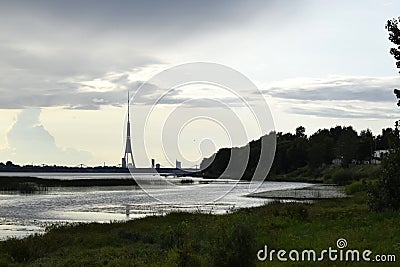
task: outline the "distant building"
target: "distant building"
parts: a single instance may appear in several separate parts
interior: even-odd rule
[[[181,169],[182,168],[181,163],[180,161],[176,160],[176,167],[177,169]]]
[[[371,164],[381,164],[383,156],[388,153],[389,153],[389,150],[375,150],[373,154],[373,156],[371,160]]]
[[[389,153],[389,150],[375,150],[373,154],[373,158],[374,157],[382,159],[384,155]]]
[[[342,164],[342,160],[338,158],[332,160],[332,164],[337,165],[341,165]]]

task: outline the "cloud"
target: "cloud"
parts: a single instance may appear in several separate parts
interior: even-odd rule
[[[24,164],[28,163],[43,164],[41,163],[52,164],[54,163],[61,164],[75,165],[86,161],[93,156],[87,151],[76,150],[72,148],[60,148],[56,143],[54,138],[40,123],[39,119],[41,110],[37,108],[24,110],[19,114],[17,120],[7,134],[8,148],[0,150],[0,159],[5,161],[7,160],[11,160],[15,162]]]
[[[255,14],[267,9],[275,10],[283,5],[278,0],[262,1],[255,1],[251,4],[240,1],[188,1],[174,0],[172,1],[62,1],[40,1],[36,3],[29,1],[23,1],[3,3],[0,12],[0,55],[2,59],[0,66],[21,76],[27,74],[34,75],[39,80],[76,76],[97,77],[111,71],[119,72],[138,67],[142,67],[163,62],[162,58],[168,48],[194,35],[237,27],[254,18]]]
[[[315,78],[300,78],[275,82],[263,87],[262,92],[266,95],[270,96],[276,105],[285,112],[293,114],[308,115],[324,118],[373,119],[395,119],[399,117],[399,112],[395,105],[395,97],[392,90],[400,85],[400,77],[353,77],[349,76],[341,77],[337,76],[317,79]]]
[[[49,25],[44,25],[46,30],[56,27],[70,25],[74,28],[95,31],[118,33],[122,31],[129,31],[136,34],[141,33],[154,38],[160,37],[169,40],[179,35],[183,37],[199,31],[206,31],[221,27],[225,29],[227,25],[234,27],[254,18],[256,13],[265,12],[272,15],[278,9],[285,9],[289,4],[294,8],[301,6],[301,1],[296,2],[279,0],[256,0],[244,2],[239,0],[227,0],[215,1],[211,0],[199,1],[174,0],[168,1],[159,0],[153,1],[140,0],[132,1],[117,0],[112,2],[104,0],[97,1],[93,0],[82,1],[72,0],[67,2],[46,0],[35,3],[27,1],[10,2],[1,6],[4,11],[4,19],[8,22],[15,22],[12,16],[18,16],[22,23],[28,21],[34,26],[40,25],[42,20],[50,20],[58,23]],[[36,26],[28,29],[37,30]],[[12,26],[16,23],[8,23]]]
[[[132,81],[129,72],[117,73],[112,72],[91,80],[71,80],[56,83],[57,89],[37,90],[33,89],[17,90],[1,90],[0,107],[3,109],[21,109],[33,107],[63,107],[68,109],[96,110],[104,106],[121,106],[126,104],[127,90],[131,91],[132,101],[133,104],[149,105],[161,104],[168,105],[184,105],[188,107],[221,107],[225,105],[234,106],[244,106],[243,100],[232,94],[221,94],[221,90],[213,88],[208,89],[188,88],[183,88],[167,89],[148,82],[136,81]],[[140,94],[135,94],[140,86]]]
[[[250,100],[239,98],[243,95],[252,96],[250,93],[243,90],[239,90],[238,95],[226,90],[213,85],[208,86],[203,84],[200,87],[192,85],[174,88],[166,89],[161,88],[153,84],[145,83],[139,94],[134,96],[134,102],[147,105],[172,105],[190,108],[218,108],[241,107],[247,107],[245,101]]]
[[[328,118],[333,118],[364,119],[395,119],[399,116],[390,109],[384,109],[378,110],[374,109],[356,108],[354,107],[348,108],[341,106],[334,107],[327,105],[321,105],[318,107],[307,108],[297,105],[292,106],[287,109],[290,113],[302,115],[308,115],[321,117]]]
[[[131,80],[131,74],[153,66],[165,64],[172,50],[176,54],[176,44],[182,44],[187,39],[203,36],[209,37],[209,33],[219,32],[223,34],[228,30],[236,29],[257,18],[259,14],[272,19],[277,10],[288,12],[288,1],[277,0],[244,2],[239,0],[229,1],[185,1],[181,0],[163,1],[47,1],[10,1],[2,4],[0,11],[0,67],[0,108],[9,108],[61,106],[78,109],[95,109],[102,105],[118,105],[125,96],[117,97],[120,92],[111,93],[102,91],[124,91],[126,86],[141,80]],[[93,85],[100,80],[112,83],[113,88],[103,88]],[[290,4],[291,9],[301,5],[300,1]],[[105,99],[102,103],[97,102],[92,99]]]
[[[56,80],[38,81],[32,77],[21,76],[19,81],[12,82],[8,85],[4,85],[9,78],[0,81],[0,107],[3,109],[21,109],[35,107],[63,107],[69,109],[89,109],[96,110],[103,106],[119,106],[126,103],[126,93],[128,89],[133,92],[143,83],[140,81],[132,81],[129,77],[129,73],[134,73],[139,71],[132,72],[128,71],[127,72],[115,73],[116,72],[107,73],[92,80],[85,79],[87,77],[77,78],[72,77],[57,81]],[[19,80],[16,76],[14,80]],[[30,78],[32,81],[29,85]]]
[[[396,76],[392,77],[343,77],[337,76],[323,79],[301,78],[277,82],[273,83],[261,91],[266,94],[275,97],[284,99],[301,100],[332,101],[336,100],[343,101],[355,101],[382,102],[393,102],[395,98],[393,94],[393,89],[400,86],[400,78]]]

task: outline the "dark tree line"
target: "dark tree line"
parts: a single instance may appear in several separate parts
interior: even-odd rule
[[[351,126],[347,127],[337,126],[332,128],[319,130],[315,133],[308,137],[303,134],[299,134],[299,129],[304,129],[304,127],[298,127],[294,135],[290,133],[285,134],[277,133],[277,151],[272,169],[274,174],[286,173],[307,165],[310,167],[318,167],[324,164],[330,164],[335,160],[344,167],[348,167],[350,163],[360,164],[370,162],[373,158],[373,152],[376,150],[386,150],[392,147],[397,137],[395,132],[392,128],[383,129],[381,134],[375,137],[369,129],[357,133]]]
[[[278,132],[269,134],[249,143],[250,151],[248,162],[246,170],[241,178],[250,180],[259,161],[259,156],[261,149],[261,139],[271,137],[271,135],[276,135],[276,151],[270,174],[275,175],[288,173],[305,166],[316,168],[323,165],[332,164],[334,160],[343,167],[347,167],[351,164],[361,164],[371,162],[375,150],[387,150],[393,147],[398,137],[396,130],[389,128],[382,130],[381,134],[374,136],[370,130],[364,130],[359,133],[350,126],[348,127],[337,126],[332,128],[319,130],[310,136],[305,135],[305,128],[302,126],[296,128],[295,134]],[[219,150],[215,155],[210,158],[204,159],[202,163],[203,175],[207,177],[218,177],[225,169],[230,161],[231,149],[225,148]]]

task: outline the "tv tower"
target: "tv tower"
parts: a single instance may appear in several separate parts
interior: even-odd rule
[[[131,144],[130,125],[130,107],[129,88],[128,91],[128,111],[127,128],[126,143],[124,156],[122,159],[122,166],[123,168],[127,168],[130,167],[135,168],[135,165],[132,150]],[[129,163],[129,156],[130,154],[131,162],[132,163]]]

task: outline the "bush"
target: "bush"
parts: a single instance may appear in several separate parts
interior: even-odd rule
[[[382,172],[379,180],[368,188],[368,202],[370,209],[374,211],[395,210],[400,210],[400,148],[398,145],[397,148],[391,152],[383,159],[382,166]]]
[[[345,185],[351,183],[352,180],[353,182],[353,177],[352,173],[350,169],[338,169],[332,176],[333,182],[339,185]]]
[[[213,250],[213,266],[241,266],[245,267],[250,266],[254,266],[255,254],[254,246],[255,240],[255,232],[250,223],[245,220],[235,223],[232,225],[224,225],[220,232],[220,236],[218,237],[217,241]]]
[[[11,259],[7,258],[2,258],[0,255],[0,267],[7,267],[12,266]]]
[[[345,193],[349,195],[351,195],[358,192],[365,191],[367,188],[367,186],[364,180],[360,181],[356,181],[346,186],[345,187]]]

